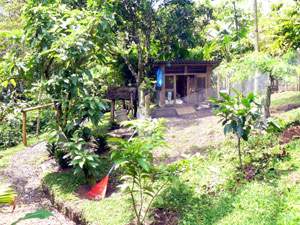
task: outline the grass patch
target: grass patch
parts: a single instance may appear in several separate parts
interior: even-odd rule
[[[252,165],[258,172],[251,181],[244,177],[250,171],[246,171],[244,175],[236,169],[238,160],[237,153],[235,150],[235,143],[229,140],[223,143],[217,148],[207,148],[205,154],[197,153],[189,159],[184,161],[182,164],[184,171],[179,177],[181,182],[178,190],[174,186],[170,186],[160,195],[160,199],[155,202],[155,207],[178,211],[180,217],[179,224],[281,224],[299,224],[300,216],[299,206],[300,174],[300,163],[298,159],[300,156],[300,141],[295,141],[284,146],[289,155],[281,159],[275,155],[282,151],[275,135],[257,136],[252,136],[248,144],[243,143],[243,149],[249,151],[243,158],[245,166]]]
[[[63,202],[71,207],[77,211],[79,210],[82,214],[82,217],[90,224],[99,224],[103,225],[120,224],[129,224],[134,217],[128,197],[123,194],[120,191],[113,193],[104,200],[102,201],[95,201],[82,198],[76,195],[76,190],[81,186],[85,184],[84,177],[82,176],[74,176],[72,169],[71,171],[60,173],[51,173],[44,176],[43,181],[43,186],[49,190],[54,195],[56,200],[60,202]],[[112,163],[104,159],[103,158],[102,168],[99,176],[99,180],[103,178],[106,175]],[[117,177],[113,172],[110,177],[110,182]]]
[[[271,106],[279,106],[291,104],[300,104],[300,92],[291,91],[289,92],[278,93],[272,94],[271,99]]]
[[[179,162],[182,172],[178,175],[179,181],[177,185],[169,184],[158,196],[153,205],[157,209],[161,209],[166,213],[175,211],[179,218],[178,223],[183,225],[192,224],[272,224],[300,224],[300,160],[300,141],[295,141],[282,146],[278,142],[278,136],[273,134],[263,135],[259,134],[251,136],[248,143],[242,142],[243,162],[245,166],[245,173],[238,171],[238,157],[235,139],[228,138],[217,146],[195,147],[190,150],[191,155]],[[57,200],[63,202],[80,211],[84,219],[90,224],[110,224],[119,225],[130,224],[134,216],[129,197],[123,194],[120,190],[116,190],[103,201],[92,201],[76,196],[76,190],[84,184],[84,179],[73,175],[73,171],[60,173],[48,173],[43,180],[43,185],[51,191]],[[112,163],[103,157],[99,180],[105,176]],[[278,157],[284,148],[288,152],[288,156]],[[113,172],[110,181],[119,179],[117,175]],[[168,153],[162,158],[168,158]]]
[[[287,121],[295,121],[300,119],[300,109],[298,108],[296,108],[280,114],[280,118],[281,118]]]
[[[6,166],[9,162],[12,156],[18,152],[24,149],[25,147],[22,142],[16,146],[9,148],[5,150],[1,150],[0,153],[0,168]],[[50,137],[54,135],[54,133],[44,133],[37,137],[29,138],[27,141],[28,146],[31,146],[35,144],[45,140]]]

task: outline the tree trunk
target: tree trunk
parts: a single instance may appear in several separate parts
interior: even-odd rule
[[[96,178],[91,174],[89,174],[89,171],[87,167],[85,166],[83,166],[83,170],[85,177],[91,188],[95,187],[97,184]]]
[[[139,106],[138,119],[144,119],[146,116],[146,112],[145,97],[145,89],[143,88],[138,88],[138,96]]]
[[[260,51],[259,46],[259,41],[258,20],[257,4],[257,0],[253,0],[253,9],[254,25],[254,43],[255,51]]]
[[[231,2],[233,3],[234,11],[234,16],[236,31],[236,35],[238,42],[239,47],[239,51],[240,55],[242,54],[241,47],[241,45],[239,33],[239,29],[238,20],[236,6],[235,1]]]
[[[270,110],[271,98],[271,94],[274,81],[274,79],[272,75],[269,75],[269,79],[267,88],[266,93],[264,108],[264,113],[265,119],[269,118],[270,116]]]
[[[150,99],[150,94],[147,94],[145,97],[145,116],[146,118],[150,118],[150,102],[151,104]]]
[[[300,48],[297,48],[298,58],[298,70],[297,68],[298,80],[297,91],[300,91]]]
[[[220,99],[221,84],[221,80],[220,73],[218,70],[217,75],[217,98]]]
[[[253,0],[253,9],[254,27],[254,45],[255,51],[259,52],[260,50],[259,45],[259,41],[258,24],[258,19],[257,4],[257,0]],[[259,90],[258,85],[259,87],[259,79],[258,81],[259,76],[259,72],[257,71],[255,72],[254,81],[254,93],[257,94]]]
[[[238,138],[238,150],[239,156],[240,168],[242,169],[243,168],[241,155],[240,146],[240,140],[242,139]]]
[[[44,65],[42,65],[41,74],[41,81],[39,93],[38,100],[38,105],[40,106],[42,102],[42,93],[43,89],[44,75]],[[39,108],[38,113],[37,120],[36,135],[37,136],[41,135],[40,134],[40,114],[41,110]]]

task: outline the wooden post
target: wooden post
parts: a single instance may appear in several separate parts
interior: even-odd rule
[[[174,82],[174,104],[176,104],[176,96],[177,92],[176,79],[176,75],[173,76]]]
[[[114,117],[115,105],[115,100],[114,98],[111,102],[111,115],[110,120],[113,121],[114,121]]]
[[[21,111],[23,114],[23,128],[22,126],[23,134],[23,142],[24,146],[27,146],[27,142],[26,127],[27,123],[26,122],[26,113],[30,111],[38,110],[49,107],[54,105],[54,103],[51,103],[46,105],[34,107],[21,110]]]
[[[122,109],[126,109],[126,100],[124,99],[122,99]]]
[[[163,73],[163,84],[161,90],[161,105],[165,105],[165,95],[166,97],[165,88],[165,65],[160,66],[162,67]]]
[[[220,95],[221,85],[221,79],[220,74],[221,73],[217,72],[217,98],[220,99]]]
[[[23,142],[24,146],[27,146],[27,142],[26,129],[26,111],[23,111]]]
[[[150,118],[150,94],[149,94],[145,96],[145,116],[146,118]]]
[[[209,66],[207,66],[206,82],[206,92],[205,90],[206,94],[206,100],[208,100],[208,97],[211,97],[207,95],[209,95],[210,91],[209,93],[209,88],[211,88],[211,74],[212,68]]]
[[[190,102],[190,77],[188,74],[187,79],[187,101],[189,105]]]

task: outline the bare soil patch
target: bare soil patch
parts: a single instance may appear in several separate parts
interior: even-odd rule
[[[299,139],[300,137],[300,126],[293,126],[295,127],[291,127],[286,130],[280,138],[279,141],[280,144],[290,143],[289,142],[295,139]]]
[[[271,107],[271,113],[281,113],[286,112],[290,110],[295,109],[300,107],[300,104],[286,104],[288,105],[275,106]]]
[[[150,217],[151,219],[155,219],[153,220],[155,221],[146,223],[148,225],[177,225],[178,223],[178,219],[179,217],[177,212],[173,211],[167,211],[163,209],[156,209],[151,213],[153,213]]]
[[[207,116],[209,117],[195,118],[168,118],[168,122],[165,123],[168,128],[165,133],[165,138],[170,148],[168,149],[157,149],[154,154],[157,159],[161,162],[166,164],[171,163],[178,160],[182,158],[184,154],[194,154],[197,152],[205,152],[208,146],[214,146],[221,142],[225,140],[225,135],[223,134],[223,130],[222,126],[218,122],[220,118],[213,116]]]
[[[176,225],[178,224],[179,216],[177,212],[173,211],[166,210],[162,209],[156,209],[151,212],[151,217],[150,215],[149,219],[144,222],[144,225]],[[135,219],[133,219],[131,223],[126,225],[138,225],[136,217]]]

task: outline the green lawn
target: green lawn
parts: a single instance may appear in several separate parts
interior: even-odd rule
[[[180,177],[182,183],[180,189],[170,188],[165,190],[162,195],[163,200],[155,206],[178,211],[180,216],[180,224],[288,224],[299,224],[300,218],[299,203],[300,195],[300,163],[298,160],[300,153],[299,149],[300,143],[296,141],[285,146],[290,155],[282,159],[273,156],[281,152],[280,147],[276,141],[277,137],[268,135],[264,137],[258,136],[252,137],[249,144],[242,147],[252,152],[253,162],[249,156],[245,157],[245,165],[252,165],[261,170],[253,180],[245,179],[242,174],[237,171],[237,152],[233,152],[233,146],[231,141],[221,145],[216,149],[211,148],[204,154],[195,155],[184,163],[187,169]]]
[[[272,94],[271,99],[271,106],[280,106],[290,104],[300,104],[300,92],[292,91],[288,92],[285,92]]]
[[[229,138],[216,148],[210,146],[181,162],[182,171],[179,176],[180,184],[176,186],[170,185],[165,188],[154,203],[154,207],[162,208],[166,211],[176,211],[179,218],[179,224],[289,224],[300,224],[300,160],[300,141],[295,141],[284,146],[289,155],[280,159],[275,155],[282,152],[281,147],[278,143],[276,135],[256,135],[251,137],[249,143],[242,146],[248,153],[243,159],[246,166],[251,166],[258,171],[252,179],[247,179],[249,171],[242,173],[238,170],[238,155],[235,149],[235,142]],[[83,179],[72,176],[72,171],[59,174],[55,173],[46,175],[44,179],[44,185],[52,190],[56,198],[81,210],[84,218],[91,224],[129,224],[133,218],[133,212],[130,205],[129,198],[119,191],[114,193],[101,202],[95,201],[83,200],[76,196],[75,192],[78,187],[83,184]],[[102,173],[100,177],[104,177],[110,163],[104,160]]]

